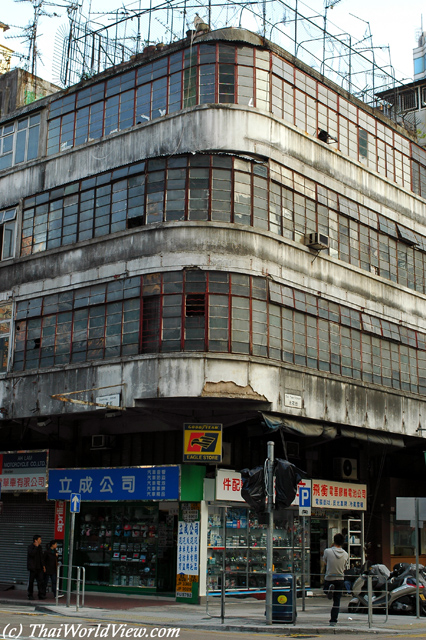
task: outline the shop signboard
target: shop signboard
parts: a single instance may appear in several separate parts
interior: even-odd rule
[[[50,469],[49,474],[48,499],[57,500],[70,500],[71,494],[79,493],[82,501],[150,500],[154,501],[171,500],[178,500],[180,487],[180,465],[171,465],[169,466],[133,467],[125,468],[59,469]]]
[[[222,424],[214,423],[184,423],[183,462],[201,462],[218,463],[222,461]]]
[[[365,484],[346,483],[314,479],[312,482],[311,502],[312,508],[333,509],[345,509],[365,511],[367,506],[367,488]]]
[[[176,600],[194,604],[198,601],[199,573],[199,551],[200,529],[200,508],[199,503],[182,503],[180,507],[180,515],[178,525],[177,556],[176,599]]]
[[[0,479],[2,492],[46,492],[46,479],[48,460],[48,450],[36,450],[32,451],[0,452]]]
[[[215,494],[216,500],[223,501],[240,502],[244,503],[245,502],[241,495],[242,483],[241,473],[236,471],[224,469],[217,469],[216,476]],[[294,501],[292,502],[292,506],[299,506],[299,497],[300,491],[307,487],[310,491],[311,485],[311,480],[302,480],[297,486],[297,492]]]
[[[241,502],[245,502],[241,495],[242,483],[241,472],[223,469],[218,469],[216,476],[216,500],[234,501]]]
[[[66,507],[66,500],[58,500],[55,504],[55,532],[54,539],[59,540],[64,540],[65,534],[65,529]]]

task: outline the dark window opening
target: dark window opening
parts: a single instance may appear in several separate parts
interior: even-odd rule
[[[147,353],[159,351],[160,337],[160,296],[143,297],[142,320],[142,336],[141,353]]]
[[[186,294],[186,317],[205,317],[205,294]]]

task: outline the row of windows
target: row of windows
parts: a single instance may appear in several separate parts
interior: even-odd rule
[[[40,120],[40,113],[35,115],[20,119],[12,123],[0,127],[0,170],[36,158],[38,155]]]
[[[426,335],[393,324],[286,286],[270,284],[269,296],[265,278],[236,274],[191,270],[184,272],[154,273],[122,282],[122,288],[109,290],[109,284],[37,299],[33,304],[38,316],[28,315],[24,302],[17,311],[28,319],[16,321],[14,369],[20,370],[143,353],[186,351],[206,351],[264,356],[289,363],[417,393],[426,393]],[[126,281],[134,294],[138,290],[140,295],[125,299]]]
[[[187,107],[209,103],[232,103],[245,105],[271,112],[311,135],[337,143],[337,148],[345,155],[360,161],[404,187],[411,189],[411,170],[418,174],[419,162],[410,165],[411,150],[409,141],[312,78],[272,53],[251,48],[221,44],[201,44],[174,54],[61,98],[51,104],[47,153],[51,154],[154,119]],[[422,186],[415,182],[416,190]]]
[[[421,292],[426,292],[426,238],[392,220],[393,212],[388,211],[389,217],[379,214],[272,161],[268,164],[222,155],[195,155],[154,159],[76,182],[26,199],[24,203],[21,255],[26,255],[135,227],[164,221],[193,220],[231,222],[257,227],[303,243],[308,232],[318,231],[330,237],[329,255]]]

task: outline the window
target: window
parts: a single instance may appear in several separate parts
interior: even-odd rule
[[[0,260],[4,260],[13,257],[15,245],[15,227],[16,209],[7,209],[9,210],[0,211]]]
[[[4,169],[19,163],[36,158],[38,154],[40,119],[40,113],[17,120],[0,128],[0,169]]]
[[[405,92],[400,94],[400,104],[403,111],[409,110],[417,108],[417,89],[411,91]]]
[[[360,128],[359,131],[359,151],[360,159],[366,159],[368,156],[368,134],[366,130]]]
[[[12,307],[12,303],[4,302],[0,302],[0,372],[4,372],[7,371],[8,365],[11,327]]]

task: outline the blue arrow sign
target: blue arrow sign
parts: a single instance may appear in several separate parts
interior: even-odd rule
[[[74,493],[70,495],[70,512],[73,513],[80,513],[81,494]]]

